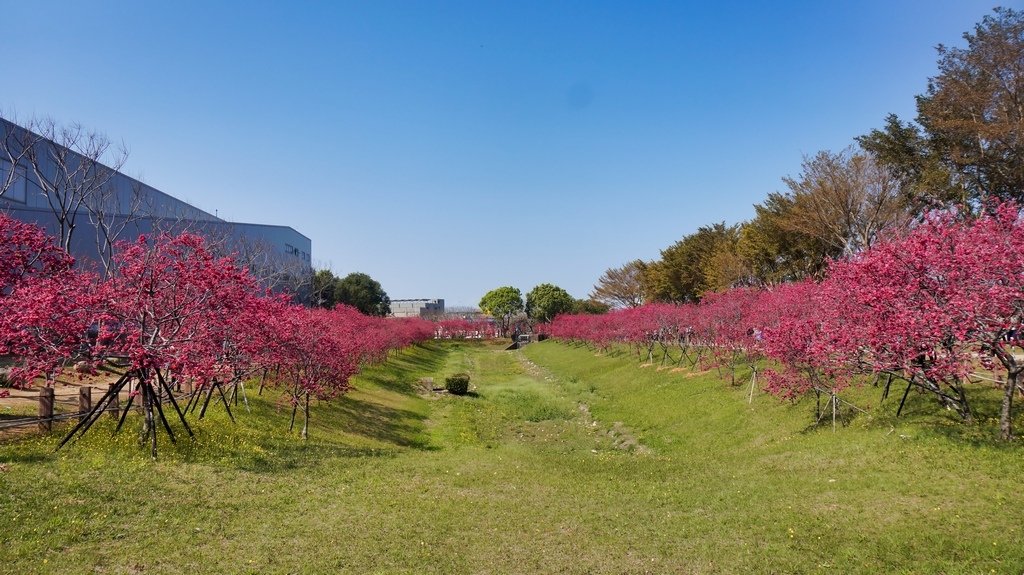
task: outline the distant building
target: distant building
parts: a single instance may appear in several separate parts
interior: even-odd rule
[[[444,299],[399,299],[397,300],[391,300],[390,309],[392,317],[412,317],[435,318],[445,314]]]
[[[104,250],[109,247],[102,232],[109,232],[118,240],[133,240],[142,234],[192,232],[206,236],[220,252],[237,254],[240,264],[247,266],[265,286],[293,291],[300,299],[308,293],[311,274],[311,240],[291,227],[274,225],[229,222],[103,165],[0,117],[0,210],[17,219],[38,225],[55,237],[61,238],[61,220],[51,198],[45,197],[43,180],[71,182],[63,185],[64,194],[74,197],[76,184],[82,188],[79,198],[72,197],[61,200],[66,206],[63,220],[73,222],[74,232],[70,235],[69,252],[79,261],[99,263]],[[23,153],[27,143],[31,145],[33,154]],[[74,177],[86,180],[86,185],[74,183]]]

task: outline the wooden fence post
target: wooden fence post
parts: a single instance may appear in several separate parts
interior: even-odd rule
[[[43,431],[52,431],[52,419],[54,411],[54,389],[50,387],[42,387],[39,393],[39,429]]]
[[[92,410],[91,386],[81,386],[79,389],[79,413],[81,414],[81,418],[85,418],[85,415]]]
[[[111,400],[108,404],[107,410],[110,410],[110,415],[115,418],[115,419],[119,417],[119,407],[120,409],[119,393],[112,396]],[[113,384],[109,384],[108,390],[110,390],[117,384],[111,383]]]

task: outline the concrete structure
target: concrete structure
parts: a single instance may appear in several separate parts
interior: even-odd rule
[[[0,210],[19,220],[35,223],[57,238],[70,236],[69,251],[77,260],[101,262],[110,242],[105,239],[108,234],[118,240],[131,240],[142,234],[189,231],[206,235],[223,253],[235,253],[267,287],[286,289],[302,294],[304,285],[307,294],[311,267],[311,239],[288,226],[228,222],[169,195],[0,118]],[[48,198],[44,193],[45,188],[56,189]],[[32,146],[30,155],[25,153],[26,144]],[[53,182],[43,185],[41,179]],[[73,233],[68,233],[69,226],[73,226]]]
[[[443,315],[445,311],[443,299],[399,299],[397,300],[391,300],[390,307],[391,312],[390,315],[394,317],[413,317],[434,318]]]

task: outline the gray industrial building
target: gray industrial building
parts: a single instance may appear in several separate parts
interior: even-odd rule
[[[411,317],[434,318],[441,316],[445,313],[444,299],[398,299],[396,300],[391,300],[390,305],[391,316],[396,317]]]
[[[221,251],[234,254],[268,287],[290,290],[301,298],[308,290],[311,273],[311,240],[291,227],[226,221],[119,172],[0,117],[0,210],[19,220],[37,224],[56,238],[67,238],[69,252],[78,260],[100,265],[110,248],[111,240],[130,240],[142,234],[192,232],[204,235]]]

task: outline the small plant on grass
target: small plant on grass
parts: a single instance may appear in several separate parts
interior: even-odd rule
[[[457,395],[463,395],[468,393],[470,377],[467,373],[459,373],[447,377],[445,381],[447,391],[452,394]]]

